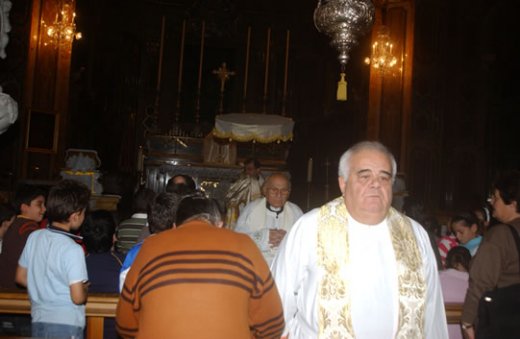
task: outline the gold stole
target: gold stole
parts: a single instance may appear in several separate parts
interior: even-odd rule
[[[319,285],[318,298],[318,304],[319,338],[338,338],[355,339],[351,317],[351,300],[349,286],[349,282],[347,278],[349,258],[348,223],[347,217],[348,213],[342,196],[321,207],[318,219],[318,264],[324,271],[324,275]],[[399,303],[399,318],[396,339],[419,338],[424,338],[424,320],[426,289],[425,277],[423,275],[421,256],[410,221],[391,207],[388,213],[387,220],[389,227],[397,264]]]

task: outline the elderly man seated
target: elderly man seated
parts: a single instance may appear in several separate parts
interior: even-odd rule
[[[236,225],[236,231],[247,234],[254,240],[262,252],[269,265],[276,254],[280,242],[296,221],[303,213],[299,207],[293,203],[287,201],[290,193],[291,187],[290,181],[286,175],[282,173],[272,173],[265,181],[262,187],[262,192],[264,197],[253,201],[248,204],[241,213]]]

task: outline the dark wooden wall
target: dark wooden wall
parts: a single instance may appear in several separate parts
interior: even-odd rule
[[[226,84],[225,111],[240,111],[242,103],[243,69],[246,27],[252,26],[253,63],[249,91],[248,110],[260,110],[262,98],[265,33],[268,26],[274,31],[268,113],[278,113],[280,106],[285,31],[291,30],[291,42],[287,112],[296,122],[295,137],[288,160],[289,169],[293,177],[293,199],[305,209],[308,189],[306,179],[307,159],[314,158],[314,173],[311,187],[310,208],[339,193],[336,182],[337,160],[340,154],[353,143],[366,137],[367,129],[369,70],[362,62],[370,51],[369,33],[352,53],[347,69],[349,84],[349,102],[336,102],[335,97],[339,69],[335,52],[328,44],[328,39],[314,28],[311,15],[317,3],[296,1],[161,1],[77,0],[77,28],[83,32],[84,39],[75,43],[72,55],[68,131],[64,147],[97,149],[103,164],[101,170],[110,175],[131,176],[135,168],[136,147],[143,141],[142,119],[154,103],[161,16],[168,18],[158,122],[161,128],[168,129],[175,118],[180,27],[184,18],[188,23],[185,60],[183,112],[189,112],[197,76],[199,19],[206,18],[209,29],[203,79],[203,94],[206,99],[201,109],[201,121],[204,126],[211,126],[216,109],[218,82],[210,72],[224,61],[238,74]],[[484,201],[490,180],[499,168],[520,167],[515,127],[519,125],[516,83],[519,73],[518,54],[519,36],[512,8],[512,0],[496,2],[475,1],[423,0],[415,3],[415,35],[412,95],[411,130],[408,167],[405,172],[410,193],[424,200],[433,210],[451,210]],[[30,0],[13,1],[11,40],[7,49],[8,58],[0,61],[0,83],[21,105],[27,50]],[[6,188],[10,179],[18,180],[22,127],[17,124],[0,137],[0,166],[2,190]],[[190,122],[191,114],[182,114],[180,120]]]
[[[513,15],[509,9],[512,1],[489,2],[485,1],[417,1],[416,6],[415,48],[411,156],[411,164],[408,179],[409,187],[412,193],[426,201],[431,206],[446,211],[467,208],[484,203],[490,183],[497,170],[520,167],[519,154],[516,147],[520,144],[514,136],[520,121],[515,106],[514,78],[519,75],[519,66],[515,61],[518,57],[518,32]]]

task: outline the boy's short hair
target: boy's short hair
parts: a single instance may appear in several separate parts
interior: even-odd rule
[[[90,191],[87,186],[77,181],[71,180],[63,180],[56,185],[52,187],[49,193],[46,206],[47,208],[47,217],[52,222],[67,222],[72,214],[87,209],[89,205]]]
[[[113,238],[116,228],[116,224],[113,216],[111,212],[106,210],[98,210],[90,213],[85,223],[82,228],[83,243],[84,243],[88,253],[102,253],[109,252],[113,245]]]
[[[32,201],[41,196],[45,197],[46,193],[43,189],[37,186],[32,185],[28,184],[22,184],[17,187],[13,201],[13,206],[18,214],[21,213],[21,204],[30,205]]]
[[[174,193],[164,192],[157,195],[150,206],[148,213],[148,221],[150,233],[159,233],[165,230],[172,228],[175,221],[176,217],[177,208],[182,196]]]

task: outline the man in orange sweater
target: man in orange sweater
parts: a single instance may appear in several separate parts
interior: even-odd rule
[[[221,228],[222,218],[216,202],[203,197],[190,197],[182,200],[178,207],[175,229],[165,231],[145,241],[125,281],[117,309],[116,319],[118,332],[124,338],[204,338],[220,339],[279,338],[284,328],[283,312],[278,292],[262,254],[248,236]]]

